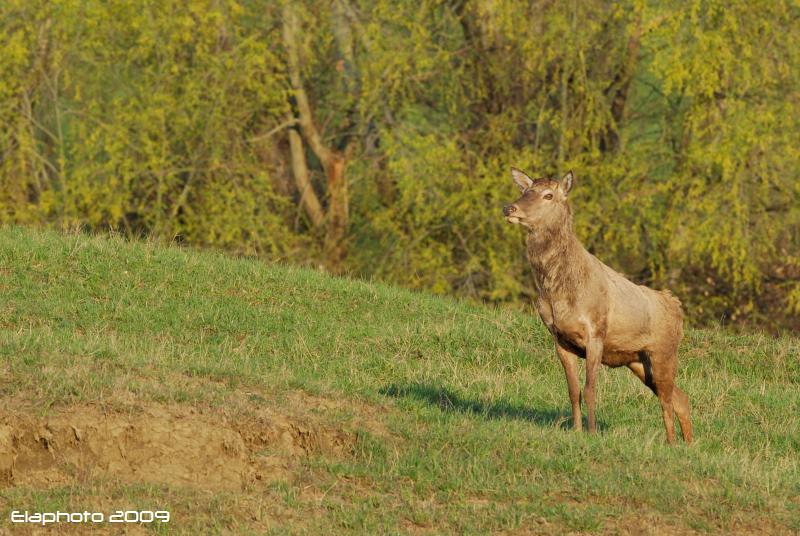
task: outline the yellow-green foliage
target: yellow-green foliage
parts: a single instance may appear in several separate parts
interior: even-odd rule
[[[544,176],[575,169],[577,184],[573,197],[577,233],[591,251],[638,281],[676,291],[694,321],[736,320],[764,323],[780,316],[790,326],[800,307],[800,6],[788,0],[571,2],[468,0],[285,0],[281,2],[218,0],[161,1],[5,0],[0,13],[0,221],[121,230],[299,262],[318,261],[320,234],[306,223],[293,182],[285,127],[294,105],[281,29],[282,2],[292,1],[300,22],[298,41],[303,78],[318,128],[331,149],[352,146],[345,174],[350,186],[350,220],[344,269],[412,286],[493,301],[524,303],[532,296],[520,231],[503,223],[499,208],[518,194],[508,178],[511,164]],[[313,183],[325,205],[325,183],[320,162],[306,149]]]
[[[279,254],[292,245],[288,203],[274,194],[265,163],[258,157],[258,143],[250,142],[262,126],[288,109],[281,62],[266,32],[243,28],[244,9],[235,2],[197,1],[144,2],[131,0],[92,2],[62,0],[15,3],[4,16],[13,54],[3,56],[2,114],[14,128],[3,131],[4,168],[0,204],[4,220],[45,220],[65,226],[85,225],[96,229],[117,228],[130,233],[150,233],[168,237],[179,236],[195,244],[227,247],[243,251]],[[19,200],[20,190],[25,190],[29,207]]]

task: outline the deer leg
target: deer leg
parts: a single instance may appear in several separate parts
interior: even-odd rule
[[[652,371],[649,360],[643,360],[630,363],[627,366],[642,382],[656,394],[656,388],[652,378]]]
[[[577,361],[578,356],[565,348],[556,341],[556,346],[557,354],[565,371],[570,401],[572,406],[573,426],[576,431],[582,431],[582,423],[580,401],[580,392]]]
[[[588,419],[588,430],[591,434],[596,431],[595,411],[596,397],[596,382],[602,358],[603,350],[603,340],[597,337],[591,337],[586,346],[586,377],[584,391],[584,395],[587,403]]]
[[[672,397],[674,386],[674,382],[662,382],[656,384],[658,398],[662,408],[662,412],[667,438],[667,442],[671,445],[675,443],[674,418],[675,415],[672,403]]]
[[[687,394],[676,386],[674,386],[672,400],[673,398],[673,407],[678,417],[680,424],[681,432],[684,440],[687,444],[691,444],[692,440],[692,427],[690,415],[690,405]]]
[[[688,397],[674,385],[674,377],[654,378],[654,373],[650,356],[644,352],[639,352],[639,361],[628,364],[628,368],[658,397],[661,406],[668,444],[674,444],[674,421],[673,398],[680,407],[679,416],[685,407],[681,404],[685,401],[686,416],[688,421]],[[691,440],[691,425],[689,421],[687,429]],[[683,420],[681,421],[682,431],[684,430]],[[681,400],[681,394],[685,399]]]

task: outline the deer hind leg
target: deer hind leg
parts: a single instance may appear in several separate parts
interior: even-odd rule
[[[674,420],[675,414],[672,401],[673,399],[674,381],[666,381],[662,382],[656,382],[656,393],[662,408],[662,412],[668,444],[675,444],[675,437]]]
[[[671,392],[672,407],[679,420],[684,441],[689,445],[692,440],[692,427],[690,414],[691,412],[688,396],[675,384],[677,357],[677,348],[671,352],[664,354],[654,355],[653,359],[654,379],[658,392],[656,393],[661,401],[662,382],[663,384],[663,390],[667,390]],[[670,424],[667,428],[668,437],[670,434],[669,429],[674,429],[674,420],[670,417]],[[666,357],[658,362],[655,357]]]
[[[647,352],[639,352],[639,360],[628,364],[628,368],[658,397],[661,407],[668,443],[673,445],[675,440],[674,419],[675,413],[673,405],[673,398],[677,399],[680,407],[679,414],[684,414],[688,418],[688,397],[674,385],[674,371],[662,370],[654,370],[653,362]],[[683,420],[681,420],[682,432],[684,429]],[[676,397],[676,391],[681,393]],[[684,401],[686,405],[680,405]],[[688,434],[691,438],[691,430]]]
[[[673,394],[672,396],[674,409],[678,417],[680,424],[681,432],[684,440],[687,444],[691,444],[692,440],[692,427],[690,414],[691,412],[688,396],[680,389],[675,385],[673,389]]]

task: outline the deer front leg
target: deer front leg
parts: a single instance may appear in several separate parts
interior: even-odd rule
[[[556,348],[557,354],[565,371],[570,401],[572,406],[573,424],[575,431],[582,431],[582,423],[580,401],[580,392],[577,361],[578,356],[564,347],[556,339]]]
[[[588,431],[593,434],[596,430],[595,410],[596,398],[596,381],[602,359],[603,349],[603,340],[595,336],[590,338],[586,346],[586,378],[584,391],[584,395],[586,400],[588,413]]]

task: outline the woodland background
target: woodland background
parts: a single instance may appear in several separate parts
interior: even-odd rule
[[[781,330],[800,326],[800,2],[785,0],[672,1],[332,0],[285,1],[227,0],[3,0],[0,15],[0,222],[152,237],[284,262],[321,266],[330,271],[501,304],[527,307],[533,292],[520,229],[504,222],[499,208],[519,195],[508,174],[512,164],[538,176],[552,176],[573,168],[577,179],[572,201],[579,236],[591,252],[640,283],[673,289],[695,325],[720,324]]]

